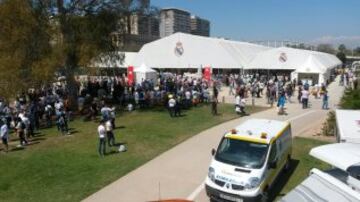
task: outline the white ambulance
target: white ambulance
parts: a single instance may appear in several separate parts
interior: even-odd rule
[[[290,122],[262,119],[251,119],[226,133],[223,137],[219,145],[217,150],[213,149],[212,153],[213,157],[205,183],[206,192],[212,201],[232,201],[236,202],[249,201],[268,201],[268,192],[278,176],[282,171],[290,166],[292,150],[292,139]]]

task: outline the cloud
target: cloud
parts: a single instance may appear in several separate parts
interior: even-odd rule
[[[323,36],[319,38],[313,40],[312,43],[319,44],[331,44],[335,46],[342,44],[345,44],[346,47],[351,48],[359,47],[360,45],[360,35],[358,36]]]

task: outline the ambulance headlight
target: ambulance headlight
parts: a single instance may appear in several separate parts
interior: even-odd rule
[[[213,167],[209,167],[208,176],[210,179],[210,180],[214,182],[215,180],[215,169]]]
[[[260,182],[260,178],[256,177],[253,177],[249,179],[249,181],[245,186],[246,189],[253,189],[259,186],[261,181]]]

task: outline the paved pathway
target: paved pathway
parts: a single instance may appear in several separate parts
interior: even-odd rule
[[[287,104],[288,116],[278,116],[275,108],[270,109],[247,117],[241,118],[227,122],[204,131],[164,153],[142,166],[107,186],[85,199],[86,202],[112,202],[140,202],[171,198],[181,198],[198,201],[208,201],[203,188],[203,184],[211,158],[210,150],[216,147],[224,132],[238,125],[247,119],[252,118],[267,118],[291,121],[292,125],[293,135],[301,136],[305,132],[310,129],[319,124],[319,120],[324,120],[328,111],[321,110],[321,100],[317,100],[311,99],[312,107],[303,111],[298,103]],[[334,108],[338,102],[343,92],[343,88],[338,86],[336,81],[329,86],[330,103],[329,107]]]

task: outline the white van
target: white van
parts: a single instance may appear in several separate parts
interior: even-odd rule
[[[311,170],[309,176],[295,188],[280,200],[282,202],[294,202],[292,201],[301,202],[323,201],[332,202],[360,202],[360,145],[352,143],[335,143],[321,146],[314,148],[310,151],[310,155],[334,167],[324,171],[314,168]]]
[[[292,142],[291,127],[289,122],[261,119],[250,119],[224,135],[218,147],[217,151],[213,149],[212,153],[213,157],[205,183],[206,192],[210,199],[216,201],[232,201],[236,202],[249,201],[267,201],[268,197],[268,191],[275,181],[277,177],[284,168],[288,168],[290,164],[292,148]]]

